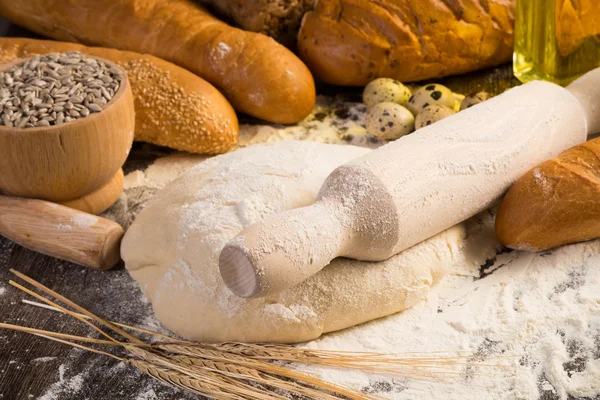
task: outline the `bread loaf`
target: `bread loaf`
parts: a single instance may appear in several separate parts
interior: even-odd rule
[[[297,34],[300,26],[301,20],[305,12],[313,7],[316,0],[280,0],[276,1],[270,0],[202,0],[206,5],[215,10],[224,17],[232,20],[243,29],[249,31],[262,33],[272,37],[279,42],[290,48],[295,48],[297,41]]]
[[[600,33],[600,2],[597,0],[557,0],[556,7],[556,36],[559,52],[563,57],[567,57],[578,49],[587,38],[593,38]]]
[[[147,142],[180,150],[197,153],[223,153],[229,151],[237,144],[238,134],[238,123],[234,110],[220,92],[207,82],[188,71],[173,64],[149,55],[111,49],[85,46],[73,43],[12,38],[0,38],[0,62],[4,63],[36,54],[43,54],[51,52],[63,52],[73,50],[110,60],[118,64],[127,72],[131,84],[136,115],[135,140]]]
[[[328,83],[340,85],[364,85],[374,78],[387,77],[403,81],[412,81],[463,73],[509,61],[512,55],[515,0],[463,0],[459,1],[439,0],[383,0],[375,2],[367,0],[341,0],[337,1],[319,1],[314,11],[306,12],[299,34],[299,53],[316,77]]]
[[[588,240],[600,237],[600,137],[567,150],[554,159],[542,163],[531,170],[513,185],[501,203],[496,219],[495,229],[500,242],[506,246],[517,250],[539,251],[570,243]]]
[[[222,91],[236,109],[267,121],[282,123],[295,123],[310,114],[315,102],[314,82],[308,69],[296,56],[283,46],[266,36],[233,28],[215,18],[202,7],[191,0],[82,0],[76,1],[54,0],[0,0],[0,14],[16,23],[41,34],[60,40],[98,45],[151,54],[177,64],[206,79]]]

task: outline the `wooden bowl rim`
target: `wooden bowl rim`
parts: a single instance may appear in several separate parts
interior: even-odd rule
[[[55,130],[59,130],[69,125],[77,123],[84,123],[92,121],[95,118],[100,118],[107,111],[114,106],[122,97],[130,84],[125,70],[113,62],[102,57],[92,56],[82,52],[81,53],[88,57],[100,60],[112,66],[117,68],[123,72],[123,77],[119,89],[112,98],[106,105],[104,109],[100,112],[92,113],[86,117],[80,118],[57,125],[44,127],[32,127],[26,128],[8,127],[4,125],[0,125],[0,133],[5,134],[9,134],[22,135],[28,133],[34,133],[45,132],[50,133]],[[3,72],[20,64],[33,57],[22,58],[0,66],[0,72]]]

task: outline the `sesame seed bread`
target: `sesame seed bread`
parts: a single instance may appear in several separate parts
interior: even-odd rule
[[[415,81],[472,71],[509,61],[512,55],[515,0],[383,0],[379,1],[359,0],[340,0],[336,1],[318,1],[315,9],[305,14],[298,38],[299,54],[317,78],[331,84],[344,85],[364,85],[377,77],[388,77],[403,81]]]
[[[284,123],[294,123],[306,117],[312,110],[315,103],[315,89],[312,75],[302,61],[286,48],[267,36],[234,28],[215,18],[199,4],[191,0],[86,0],[76,1],[54,0],[0,0],[0,15],[31,30],[58,40],[77,42],[151,54],[181,66],[202,77],[217,87],[237,110],[271,122]]]
[[[0,38],[0,62],[5,63],[36,54],[43,54],[51,52],[79,51],[86,54],[103,58],[115,62],[125,70],[131,85],[136,116],[134,140],[152,143],[194,153],[223,153],[235,148],[238,138],[238,121],[234,110],[222,94],[205,80],[180,67],[150,55],[97,47],[87,47],[79,44],[62,42],[15,38]]]

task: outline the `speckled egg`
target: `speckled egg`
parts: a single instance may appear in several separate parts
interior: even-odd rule
[[[424,107],[417,115],[415,122],[415,129],[419,129],[432,124],[451,115],[452,115],[456,112],[448,107],[435,104]]]
[[[416,90],[407,102],[406,106],[414,115],[418,115],[423,108],[434,104],[444,106],[454,110],[456,100],[452,91],[443,85],[437,84],[428,84],[430,85],[425,85]]]
[[[461,111],[466,109],[472,106],[485,101],[489,99],[490,95],[486,92],[476,92],[470,94],[466,96],[465,97],[461,104],[460,109]]]
[[[414,117],[410,111],[404,107],[394,102],[384,102],[376,105],[369,109],[366,118],[366,128],[368,133],[373,135],[381,140],[394,140],[412,132],[414,129]]]
[[[402,105],[406,104],[411,95],[411,91],[404,85],[400,82],[396,80],[388,78],[381,78],[371,81],[365,88],[363,94],[363,102],[368,109],[382,102],[393,102]]]

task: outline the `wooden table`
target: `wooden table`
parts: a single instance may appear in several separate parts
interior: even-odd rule
[[[114,400],[192,399],[197,397],[183,394],[179,391],[160,384],[113,359],[78,350],[31,335],[0,330],[0,400],[35,399],[41,397],[45,400],[77,400],[81,399]],[[21,299],[28,297],[7,284],[10,278],[9,267],[23,272],[65,295],[90,310],[104,317],[134,325],[144,325],[144,319],[150,312],[150,305],[143,302],[141,293],[122,265],[110,271],[94,271],[31,252],[0,236],[0,321],[87,336],[91,331],[69,317],[50,311],[22,304]],[[513,77],[509,66],[441,80],[456,92],[467,93],[483,90],[496,94],[518,83]],[[168,154],[170,150],[136,143],[124,168],[126,173],[147,165],[160,155]],[[349,88],[336,88],[321,85],[319,92],[326,95],[341,94],[351,99],[358,99],[360,90]],[[0,34],[11,36],[32,35],[0,21]],[[243,116],[242,121],[248,123],[261,123]],[[79,388],[80,378],[85,374],[85,385]]]

